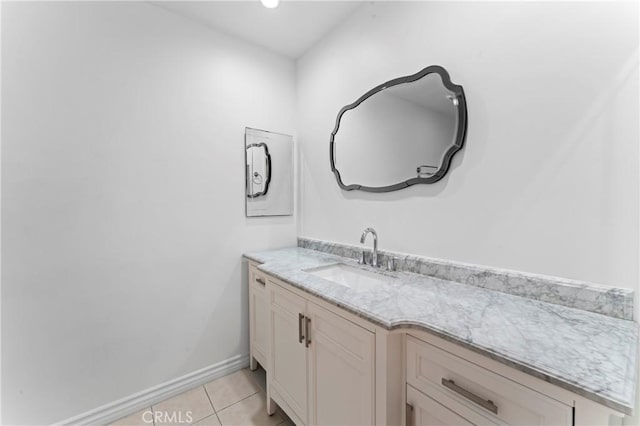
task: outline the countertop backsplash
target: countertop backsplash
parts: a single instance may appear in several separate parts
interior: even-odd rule
[[[389,257],[395,257],[397,270],[426,275],[532,299],[601,314],[625,320],[633,320],[634,291],[629,289],[613,287],[580,281],[471,264],[394,252],[379,250],[379,263],[384,266]],[[363,249],[370,251],[369,247],[347,245],[302,237],[298,237],[298,246],[304,248],[358,260]]]

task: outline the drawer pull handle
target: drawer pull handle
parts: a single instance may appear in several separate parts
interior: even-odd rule
[[[306,339],[305,346],[308,348],[310,346],[311,342],[310,334],[311,334],[310,330],[311,326],[311,319],[307,317],[306,319],[305,334]]]
[[[485,400],[469,391],[459,386],[452,380],[442,378],[441,382],[443,386],[453,391],[496,415],[498,414],[498,407],[490,400]]]
[[[256,278],[256,280],[255,281],[260,284],[264,286],[266,284],[264,279],[260,278]]]
[[[413,422],[414,416],[414,408],[411,404],[407,403],[406,404],[406,426],[414,426],[414,420]]]
[[[304,328],[303,322],[305,317],[303,314],[299,313],[298,326],[299,324],[299,334],[298,339],[299,337],[299,343],[302,343],[305,337],[304,338],[303,326]]]

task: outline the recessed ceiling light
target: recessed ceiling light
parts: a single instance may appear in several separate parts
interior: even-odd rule
[[[279,0],[261,0],[261,3],[267,8],[276,8],[279,4]]]

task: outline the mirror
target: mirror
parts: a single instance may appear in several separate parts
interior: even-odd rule
[[[453,84],[446,70],[439,66],[430,66],[413,75],[394,79],[376,87],[340,110],[330,141],[330,156],[331,166],[340,187],[345,190],[359,190],[371,192],[386,192],[401,189],[415,184],[435,182],[443,178],[449,167],[453,155],[463,147],[467,125],[466,102],[462,86]]]
[[[292,136],[246,127],[245,132],[245,209],[246,217],[265,216],[281,216],[293,214],[293,145]]]

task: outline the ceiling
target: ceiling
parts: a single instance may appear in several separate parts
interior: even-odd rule
[[[252,1],[156,1],[152,4],[220,31],[294,59],[300,57],[313,45],[354,11],[363,2],[357,1],[293,1],[282,0],[276,9],[267,9],[257,0]]]

